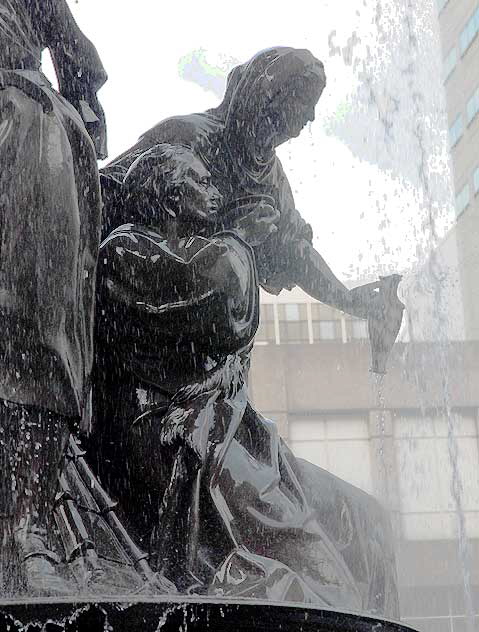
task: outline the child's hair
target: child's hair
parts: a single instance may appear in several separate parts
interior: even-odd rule
[[[165,143],[156,145],[139,155],[131,165],[123,180],[123,184],[126,188],[128,209],[131,215],[132,221],[149,225],[153,225],[169,233],[173,222],[179,234],[183,233],[196,234],[206,231],[213,225],[216,218],[205,218],[188,205],[182,192],[182,184],[188,165],[189,159],[193,155],[191,149],[182,145],[173,145]],[[188,159],[179,160],[184,157]]]

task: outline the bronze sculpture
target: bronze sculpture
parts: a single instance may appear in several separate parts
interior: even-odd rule
[[[280,216],[276,235],[255,252],[260,284],[267,290],[277,292],[284,288],[299,285],[312,296],[358,315],[367,316],[364,306],[373,295],[361,296],[365,291],[347,291],[312,246],[312,231],[295,208],[292,192],[274,148],[298,134],[308,122],[314,120],[314,110],[326,83],[323,65],[306,50],[279,48],[264,51],[245,64],[237,67],[230,74],[224,99],[220,106],[204,113],[168,118],[145,133],[137,144],[111,163],[103,172],[103,185],[106,190],[106,205],[103,226],[105,236],[113,228],[132,219],[121,200],[113,201],[116,188],[112,183],[122,179],[133,162],[141,153],[159,143],[181,144],[189,147],[211,172],[213,182],[222,194],[224,209],[235,207],[240,199],[261,195],[271,197]]]
[[[273,423],[263,418],[248,401],[247,382],[249,356],[258,324],[259,285],[272,293],[298,284],[314,297],[370,321],[379,341],[382,368],[403,314],[395,294],[397,282],[382,282],[388,291],[378,293],[377,283],[348,291],[312,246],[312,231],[295,208],[291,190],[274,150],[310,122],[326,81],[323,65],[307,51],[281,47],[263,51],[231,73],[223,103],[211,112],[168,119],[145,134],[139,143],[102,171],[104,243],[99,244],[101,200],[96,159],[105,155],[105,121],[96,93],[107,78],[94,47],[77,27],[64,0],[0,0],[0,37],[9,44],[0,51],[0,157],[1,313],[5,328],[1,341],[0,412],[0,516],[3,536],[0,569],[3,594],[51,597],[109,586],[130,592],[182,593],[301,602],[397,615],[397,598],[387,522],[375,501],[320,469],[296,459],[280,439]],[[61,95],[55,92],[40,71],[40,54],[45,47],[52,53]],[[58,571],[51,510],[62,546],[77,586]],[[91,376],[94,295],[98,251],[100,258],[95,329],[95,367]],[[85,455],[70,435],[81,426],[89,452]],[[392,314],[395,318],[385,341],[380,324]],[[67,460],[59,471],[69,439]],[[88,407],[92,387],[93,416]]]
[[[246,385],[248,358],[257,324],[258,284],[271,292],[298,284],[312,296],[361,317],[382,315],[376,285],[347,291],[312,246],[312,231],[296,210],[290,187],[274,150],[314,118],[314,108],[326,83],[323,66],[308,51],[281,48],[264,51],[231,72],[224,100],[219,107],[206,113],[168,119],[145,134],[139,143],[103,170],[105,213],[98,295],[97,370],[94,388],[95,411],[90,443],[99,476],[121,503],[128,523],[149,552],[155,568],[174,581],[179,590],[212,594],[310,602],[397,614],[393,566],[386,527],[372,501],[362,499],[318,469],[298,462],[279,439],[273,425],[258,414],[248,402]],[[347,534],[337,531],[321,508],[318,488],[337,485],[334,495],[343,509]],[[359,533],[367,521],[360,504],[378,522],[367,548],[359,545]],[[185,160],[194,164],[196,192],[192,195],[191,174],[185,175]],[[255,237],[246,229],[260,218],[265,231]],[[212,205],[204,202],[213,191]]]
[[[0,575],[4,594],[26,591],[31,595],[56,595],[72,591],[56,573],[57,556],[48,539],[56,482],[69,433],[85,413],[92,361],[92,331],[95,279],[100,227],[100,194],[96,157],[105,155],[105,127],[103,113],[95,95],[107,77],[94,47],[76,25],[65,0],[0,0],[0,311],[3,329],[0,345],[2,368],[0,379],[0,467],[1,474],[0,505],[2,548]],[[40,70],[43,49],[50,49],[59,81],[60,94],[55,91]]]

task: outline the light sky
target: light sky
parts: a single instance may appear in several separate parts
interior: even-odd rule
[[[439,46],[433,0],[424,0],[412,21],[420,42],[417,52],[408,50],[403,0],[246,0],[234,3],[221,0],[162,2],[155,0],[68,0],[81,29],[94,41],[110,78],[99,94],[107,115],[110,159],[126,149],[147,129],[165,117],[204,110],[217,104],[219,96],[181,75],[181,60],[199,50],[212,66],[228,66],[228,60],[245,61],[261,49],[278,44],[309,49],[324,62],[329,82],[316,110],[316,120],[301,136],[280,148],[278,152],[289,177],[300,213],[313,225],[316,246],[342,279],[374,278],[378,274],[406,270],[424,258],[431,245],[431,216],[437,223],[438,234],[443,235],[453,216],[451,185],[447,159],[445,125]],[[425,197],[418,169],[421,159],[414,132],[419,123],[424,129],[424,143],[427,149],[429,198]],[[421,104],[415,113],[412,94],[421,93]],[[413,64],[412,79],[402,71]]]

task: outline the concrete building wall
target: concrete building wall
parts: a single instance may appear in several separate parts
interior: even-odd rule
[[[461,51],[461,34],[479,5],[478,0],[437,0],[444,60],[454,48],[458,53],[445,81],[449,126],[461,115],[464,128],[451,149],[457,204],[457,221],[438,251],[451,279],[449,314],[458,323],[459,334],[440,344],[434,341],[429,321],[414,314],[421,335],[412,343],[405,336],[392,352],[387,376],[381,381],[371,375],[369,346],[363,323],[315,302],[298,290],[283,293],[278,297],[263,295],[261,319],[250,374],[250,388],[255,407],[278,424],[278,430],[296,454],[315,463],[379,498],[390,511],[396,539],[398,574],[403,619],[423,632],[465,632],[468,597],[464,579],[469,575],[473,606],[479,614],[479,197],[479,79],[479,11],[476,31],[466,50]],[[478,89],[478,111],[468,123],[468,102]]]
[[[473,596],[479,613],[479,341],[457,341],[440,347],[434,342],[397,343],[391,355],[387,377],[379,381],[370,372],[370,350],[364,329],[353,327],[354,320],[342,313],[317,303],[297,290],[275,297],[263,295],[263,316],[254,350],[249,382],[254,406],[277,424],[279,432],[297,456],[311,461],[377,497],[390,511],[395,534],[402,617],[422,632],[465,631],[464,565],[458,540],[459,514],[452,492],[454,475],[451,460],[451,444],[456,451],[460,466],[461,512],[465,522]],[[312,327],[314,317],[322,319],[327,325]]]

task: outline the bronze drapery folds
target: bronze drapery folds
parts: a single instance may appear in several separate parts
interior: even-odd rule
[[[264,51],[231,72],[223,104],[205,113],[169,118],[145,133],[138,143],[103,170],[105,240],[102,246],[98,292],[97,363],[94,422],[90,441],[101,478],[120,500],[130,526],[150,553],[153,566],[174,581],[180,591],[298,601],[397,615],[394,562],[387,519],[373,499],[319,469],[295,458],[278,436],[274,425],[256,412],[248,401],[246,384],[249,353],[257,322],[258,300],[258,285],[274,293],[297,284],[320,300],[360,316],[378,315],[376,287],[348,291],[312,246],[312,231],[297,212],[290,187],[275,152],[276,146],[296,135],[311,119],[325,83],[324,67],[308,51],[279,48]],[[190,164],[199,160],[204,168],[203,194],[213,187],[220,196],[205,214],[195,212],[199,200],[191,192],[191,174],[170,169],[179,178],[168,199],[168,177],[163,180],[165,147],[178,147],[178,155],[190,151]],[[256,237],[247,226],[257,224],[259,205],[265,230]]]
[[[78,29],[64,0],[0,0],[0,78],[0,311],[5,330],[0,345],[3,367],[0,379],[0,469],[4,474],[0,491],[0,514],[4,545],[0,569],[3,592],[48,596],[73,593],[72,585],[57,572],[59,559],[49,539],[55,485],[72,423],[82,420],[90,450],[86,458],[70,440],[69,460],[63,471],[55,512],[69,560],[82,553],[94,572],[103,570],[85,521],[119,545],[114,554],[137,567],[127,575],[136,584],[143,573],[157,590],[299,602],[397,615],[397,599],[388,522],[377,502],[320,469],[295,458],[278,435],[274,424],[255,411],[247,395],[248,360],[259,320],[259,287],[273,292],[299,285],[313,297],[356,315],[368,318],[381,343],[381,322],[396,309],[386,344],[379,344],[381,367],[400,322],[395,280],[350,291],[337,279],[312,244],[312,231],[295,207],[291,189],[274,150],[310,122],[326,81],[323,65],[306,50],[273,47],[232,71],[223,102],[212,111],[164,120],[103,171],[104,241],[99,244],[101,201],[96,158],[105,156],[105,123],[97,92],[107,78],[94,47]],[[44,48],[50,49],[59,83],[57,94],[40,71],[40,55]],[[85,461],[88,457],[102,483],[119,501],[118,512]],[[93,417],[89,418],[87,401],[92,387]],[[93,333],[96,340],[93,380]],[[22,573],[13,577],[16,560]]]

